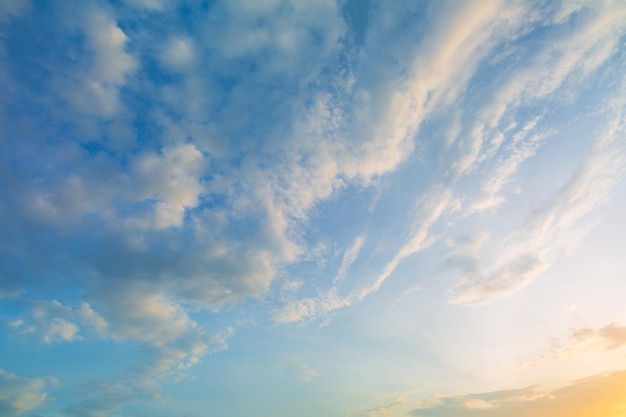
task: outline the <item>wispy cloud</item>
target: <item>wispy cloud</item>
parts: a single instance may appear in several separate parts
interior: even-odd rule
[[[335,279],[332,285],[336,285],[344,279],[349,268],[354,262],[358,257],[360,251],[367,238],[363,235],[359,235],[354,241],[351,247],[345,252],[341,263]]]
[[[623,120],[623,106],[619,100],[611,104],[612,119],[608,121],[606,129],[597,133],[597,138],[592,150],[566,185],[540,210],[535,215],[523,229],[513,234],[508,240],[509,242],[492,265],[465,278],[452,290],[451,302],[461,304],[480,304],[504,297],[526,286],[545,270],[563,250],[572,246],[586,229],[586,224],[581,223],[602,203],[609,197],[612,188],[621,180],[625,166],[625,157],[623,153],[625,126]]]
[[[570,334],[569,341],[561,347],[556,348],[545,354],[536,358],[519,363],[518,367],[525,367],[536,366],[552,362],[570,359],[582,354],[596,351],[608,351],[620,349],[626,347],[626,326],[615,322],[601,328],[583,328],[571,329]]]

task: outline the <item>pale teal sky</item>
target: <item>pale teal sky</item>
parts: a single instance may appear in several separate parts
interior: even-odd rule
[[[473,1],[279,0],[204,1],[182,0],[48,1],[0,0],[0,243],[0,415],[8,417],[412,417],[543,417],[626,417],[626,312],[625,247],[626,163],[626,3],[622,1],[477,0]]]

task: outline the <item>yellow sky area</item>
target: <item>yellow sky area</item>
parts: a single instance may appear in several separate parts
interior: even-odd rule
[[[575,381],[552,391],[545,391],[536,386],[531,386],[525,388],[447,397],[436,395],[426,400],[413,399],[420,395],[419,391],[408,392],[377,406],[372,407],[355,415],[371,417],[626,417],[626,370],[599,374]]]
[[[544,396],[528,401],[504,401],[497,407],[482,411],[489,411],[485,413],[477,413],[485,416],[500,417],[600,417],[626,417],[626,369],[608,374],[597,375],[576,381],[569,385],[554,391]]]

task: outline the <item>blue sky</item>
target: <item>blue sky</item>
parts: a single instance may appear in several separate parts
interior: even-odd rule
[[[9,417],[102,417],[303,416],[355,417],[578,416],[621,417],[626,415],[626,321],[624,269],[626,183],[626,4],[622,1],[508,1],[242,0],[234,1],[150,0],[69,1],[0,0],[0,414]]]

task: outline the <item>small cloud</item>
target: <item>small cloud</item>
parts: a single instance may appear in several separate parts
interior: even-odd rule
[[[193,41],[191,39],[182,37],[177,37],[170,40],[166,45],[160,57],[162,63],[168,68],[176,70],[184,70],[189,69],[191,65],[195,62],[195,54]]]
[[[298,290],[302,287],[303,282],[301,281],[297,281],[291,280],[293,281],[287,281],[283,283],[281,287],[282,291],[287,292],[294,292]]]
[[[35,301],[28,303],[31,307],[30,317],[21,318],[8,323],[9,327],[19,331],[20,335],[37,335],[43,343],[48,344],[64,342],[72,342],[83,340],[83,336],[79,335],[80,329],[78,324],[83,322],[77,310],[63,304],[56,300],[50,301]]]
[[[77,325],[73,323],[57,317],[52,319],[44,328],[44,333],[42,340],[44,343],[49,344],[59,340],[64,341],[71,342],[75,340],[82,340],[82,337],[78,336],[79,329]]]
[[[422,285],[418,284],[414,286],[406,289],[401,295],[401,296],[396,299],[392,304],[392,305],[396,305],[398,303],[403,300],[411,294],[415,292],[419,291],[423,289]]]
[[[15,329],[19,328],[25,322],[21,319],[17,319],[12,321],[7,322],[7,325],[12,328]]]
[[[209,339],[207,345],[209,353],[215,353],[223,351],[228,349],[228,339],[234,335],[235,331],[234,327],[228,327],[221,331]]]
[[[349,268],[355,261],[358,257],[360,251],[367,238],[363,235],[359,235],[354,241],[352,245],[345,253],[335,279],[333,285],[340,283],[344,278]]]

